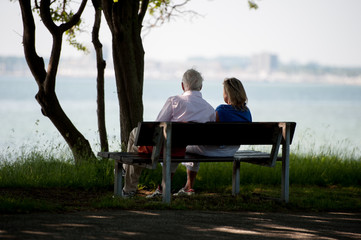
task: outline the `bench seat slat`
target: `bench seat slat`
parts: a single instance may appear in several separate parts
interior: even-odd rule
[[[270,154],[262,152],[246,150],[247,151],[239,151],[232,157],[207,157],[199,155],[193,154],[186,154],[185,157],[178,157],[172,158],[172,162],[231,162],[235,161],[248,162],[254,163],[262,165],[267,165],[270,160]],[[138,153],[122,152],[100,152],[97,156],[113,159],[122,163],[131,164],[142,164],[140,163],[148,164],[152,164],[151,156],[147,154]],[[164,160],[160,157],[159,162],[161,162]],[[280,156],[277,160],[281,160]]]

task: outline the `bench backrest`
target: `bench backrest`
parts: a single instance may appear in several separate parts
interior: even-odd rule
[[[153,146],[151,159],[152,159],[153,168],[156,168],[162,147],[164,141],[167,154],[166,160],[170,162],[170,157],[171,147],[184,147],[188,145],[271,145],[272,147],[269,156],[266,160],[265,164],[270,167],[274,167],[277,161],[280,145],[284,144],[282,155],[288,155],[289,145],[292,141],[295,129],[296,123],[292,122],[267,122],[245,123],[221,123],[217,122],[203,123],[160,122],[143,122],[138,124],[138,133],[135,140],[135,144],[139,146],[143,145],[148,146]]]
[[[151,146],[155,145],[154,135],[159,126],[164,126],[166,125],[172,129],[172,146],[201,145],[272,145],[277,143],[280,131],[283,136],[281,140],[283,142],[285,138],[284,132],[285,132],[286,123],[274,122],[233,123],[208,122],[210,123],[188,123],[174,122],[170,123],[148,122],[143,122],[138,124],[138,134],[135,143],[139,146],[143,145],[147,146]],[[292,141],[295,129],[296,123],[290,121],[290,145]]]

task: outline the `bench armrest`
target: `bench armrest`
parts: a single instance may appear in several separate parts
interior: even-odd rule
[[[281,128],[280,126],[278,133],[276,142],[272,145],[272,149],[270,155],[270,159],[271,161],[269,166],[272,167],[274,167],[276,164],[277,159],[279,150],[283,135],[282,136],[283,130],[282,126]]]

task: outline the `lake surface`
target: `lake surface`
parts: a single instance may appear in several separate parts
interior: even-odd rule
[[[291,151],[310,153],[323,151],[336,154],[361,156],[361,86],[335,85],[303,83],[265,83],[242,80],[249,98],[249,107],[252,113],[253,121],[297,121],[296,131]],[[55,151],[68,151],[62,138],[50,121],[40,113],[40,107],[34,97],[37,91],[37,86],[32,77],[14,77],[0,76],[0,150],[2,154],[27,152],[33,149],[51,149]],[[96,105],[96,93],[95,78],[77,78],[63,77],[58,79],[56,90],[60,101],[65,111],[76,126],[92,144],[94,152],[99,150],[97,130]],[[179,79],[172,79],[168,81],[145,79],[144,96],[144,121],[150,121],[154,120],[168,97],[182,93]],[[111,150],[118,151],[120,139],[119,114],[114,78],[106,78],[106,116],[107,128]],[[202,91],[203,96],[214,108],[223,102],[222,87],[222,80],[218,81],[205,81]]]

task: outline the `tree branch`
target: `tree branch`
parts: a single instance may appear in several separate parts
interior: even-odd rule
[[[103,6],[103,11],[104,15],[109,27],[111,32],[113,32],[112,19],[112,11],[113,1],[107,0],[101,0],[102,8]]]
[[[23,40],[24,52],[27,63],[33,75],[39,86],[44,82],[46,75],[45,66],[43,58],[39,57],[36,51],[35,44],[35,24],[32,11],[31,4],[30,0],[19,0],[22,15],[23,23]]]
[[[183,11],[180,9],[185,6],[190,0],[184,0],[181,3],[172,5],[171,4],[164,1],[165,2],[161,3],[165,5],[157,15],[156,13],[153,15],[157,17],[153,17],[154,21],[149,20],[147,21],[147,25],[145,26],[144,35],[147,35],[150,31],[150,29],[164,24],[167,20],[168,22],[172,19],[170,18],[175,18],[180,16],[184,17],[183,16],[187,14],[192,16],[199,16],[201,15],[196,12],[191,10],[187,10]]]
[[[80,20],[81,15],[85,8],[87,1],[88,0],[82,0],[81,4],[76,14],[74,14],[70,20],[66,23],[60,25],[61,31],[63,32],[71,28],[77,24]]]
[[[58,35],[59,33],[58,27],[57,26],[54,22],[51,16],[50,11],[50,0],[42,0],[40,3],[40,16],[44,24],[49,31],[52,35]]]
[[[145,14],[146,14],[149,2],[149,0],[143,0],[141,6],[141,8],[139,14],[139,23],[142,24]]]

